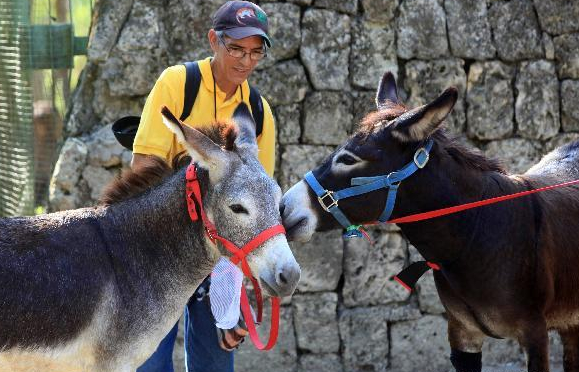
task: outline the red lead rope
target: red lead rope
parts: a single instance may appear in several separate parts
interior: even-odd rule
[[[421,213],[414,214],[389,220],[387,223],[397,223],[395,224],[414,222],[430,219],[463,211],[512,199],[552,189],[571,185],[579,183],[579,180],[575,180],[543,187],[536,189],[519,192],[502,196],[486,199],[479,201],[464,204]]]
[[[241,248],[219,235],[214,225],[207,217],[204,210],[202,202],[200,186],[197,178],[195,164],[188,165],[186,173],[186,196],[188,211],[192,221],[197,221],[199,217],[196,208],[197,203],[207,235],[213,243],[221,242],[223,246],[234,255],[229,259],[236,265],[240,263],[243,273],[252,281],[255,293],[257,304],[257,323],[262,322],[263,302],[260,287],[258,281],[253,276],[246,259],[247,254],[248,254],[273,236],[280,234],[285,234],[285,228],[281,225],[275,225],[263,231]],[[259,339],[245,287],[242,284],[241,293],[241,308],[249,333],[251,339],[257,349],[262,350],[269,350],[274,346],[277,340],[279,328],[280,298],[276,297],[271,297],[272,308],[270,334],[268,342],[265,346]]]
[[[387,223],[404,223],[415,222],[430,219],[455,213],[462,211],[513,199],[540,192],[561,187],[568,186],[579,183],[579,180],[575,180],[557,184],[497,197],[490,198],[479,201],[464,204],[435,210],[406,216],[389,220]],[[411,291],[413,286],[424,273],[430,268],[436,270],[440,270],[440,266],[432,262],[418,261],[407,267],[393,278],[408,290]],[[369,223],[372,224],[378,224],[379,222]]]

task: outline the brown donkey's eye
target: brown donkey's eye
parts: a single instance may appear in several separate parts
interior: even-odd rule
[[[346,154],[342,154],[337,160],[336,162],[338,163],[342,163],[348,165],[356,164],[357,160],[351,156]]]
[[[242,205],[238,204],[234,204],[229,206],[231,210],[235,213],[240,213],[249,214],[247,210]]]

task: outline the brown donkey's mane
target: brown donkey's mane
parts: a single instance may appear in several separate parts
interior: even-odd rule
[[[493,171],[506,174],[506,172],[500,161],[487,157],[477,150],[470,149],[461,144],[456,138],[449,138],[446,134],[444,129],[439,129],[433,135],[434,139],[446,153],[462,165],[482,171]],[[365,137],[372,135],[385,125],[407,111],[405,106],[398,104],[381,110],[372,112],[366,115],[360,122],[357,133],[361,134]]]
[[[360,121],[357,132],[365,136],[369,136],[380,127],[383,122],[389,122],[393,120],[407,111],[406,107],[400,104],[392,105],[387,108],[378,111],[374,111],[369,113]]]
[[[183,152],[176,155],[170,167],[163,159],[156,156],[150,156],[150,163],[140,168],[136,171],[129,169],[125,169],[117,178],[107,185],[99,202],[106,206],[125,200],[140,194],[146,190],[160,184],[164,179],[189,162],[190,158]],[[233,121],[219,121],[210,126],[195,128],[207,136],[214,142],[226,150],[231,151],[235,150],[235,143],[238,133],[237,127]]]

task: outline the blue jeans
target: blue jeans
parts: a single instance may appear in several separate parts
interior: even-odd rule
[[[184,339],[186,370],[190,372],[234,372],[233,352],[228,352],[222,349],[219,345],[216,331],[207,297],[199,300],[196,292],[190,300],[185,309],[185,331]],[[173,328],[161,342],[157,349],[153,354],[142,366],[138,368],[136,372],[173,372],[172,354],[178,329],[178,323]]]

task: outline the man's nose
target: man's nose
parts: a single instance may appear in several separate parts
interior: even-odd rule
[[[240,62],[245,66],[250,66],[252,62],[252,61],[250,57],[250,53],[245,53],[242,58],[241,56]]]

